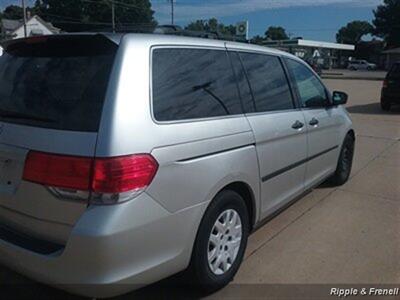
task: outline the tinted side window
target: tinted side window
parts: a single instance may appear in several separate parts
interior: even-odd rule
[[[220,116],[238,114],[242,113],[242,111],[235,78],[226,51],[217,50],[173,48],[175,49],[157,49],[153,51],[152,73],[153,81],[153,112],[156,120],[162,121],[179,120]]]
[[[230,50],[229,54],[236,77],[240,91],[240,94],[244,109],[246,113],[254,112],[255,110],[255,105],[251,92],[248,81],[238,54],[237,52],[231,52]]]
[[[278,57],[259,54],[239,53],[242,60],[248,76],[255,100],[256,111],[260,112],[291,109],[294,108],[293,101],[285,74]]]
[[[302,107],[315,107],[319,105],[324,106],[328,104],[329,100],[328,100],[325,88],[315,75],[311,71],[310,69],[301,63],[291,59],[286,59],[287,64],[292,80],[295,84]]]

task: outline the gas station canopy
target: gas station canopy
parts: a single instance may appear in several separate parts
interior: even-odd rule
[[[284,48],[289,47],[305,47],[325,49],[346,50],[352,51],[356,49],[354,45],[328,42],[317,41],[300,39],[294,39],[292,40],[286,40],[268,41],[263,43],[263,45],[271,47],[276,47],[280,48],[280,47]]]

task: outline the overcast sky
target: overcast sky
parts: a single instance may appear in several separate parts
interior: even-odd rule
[[[263,34],[266,28],[271,25],[278,26],[283,26],[292,37],[297,36],[301,36],[306,39],[312,39],[328,41],[334,41],[336,33],[340,27],[353,20],[363,20],[370,21],[374,18],[372,10],[379,4],[383,2],[382,0],[175,0],[175,19],[177,24],[184,25],[193,20],[200,19],[206,19],[214,17],[227,24],[234,24],[239,21],[248,20],[249,22],[250,35]],[[161,24],[165,24],[170,22],[170,6],[167,0],[151,0],[157,21]],[[0,0],[1,6],[4,7],[10,4],[20,4],[19,0]],[[27,4],[32,4],[34,0],[27,0]]]

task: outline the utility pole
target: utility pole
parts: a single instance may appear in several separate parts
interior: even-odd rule
[[[169,0],[171,5],[171,25],[174,25],[174,0]]]
[[[112,32],[115,33],[115,5],[113,0],[111,3],[112,7],[111,5],[112,13]]]
[[[24,37],[27,37],[27,30],[26,21],[27,23],[26,16],[26,11],[25,2],[26,1],[22,0],[23,17],[23,21],[24,33]]]

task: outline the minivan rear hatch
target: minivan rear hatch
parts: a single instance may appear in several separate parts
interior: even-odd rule
[[[94,157],[96,142],[107,87],[118,45],[115,41],[101,34],[77,34],[73,35],[41,36],[6,42],[4,52],[0,57],[0,226],[4,225],[16,231],[36,237],[64,244],[72,227],[87,207],[88,201],[85,195],[71,195],[70,191],[65,192],[40,183],[40,180],[24,180],[27,158],[59,156],[68,157]],[[30,179],[36,174],[31,172]],[[48,168],[54,172],[57,168]],[[35,167],[35,161],[30,163]]]

